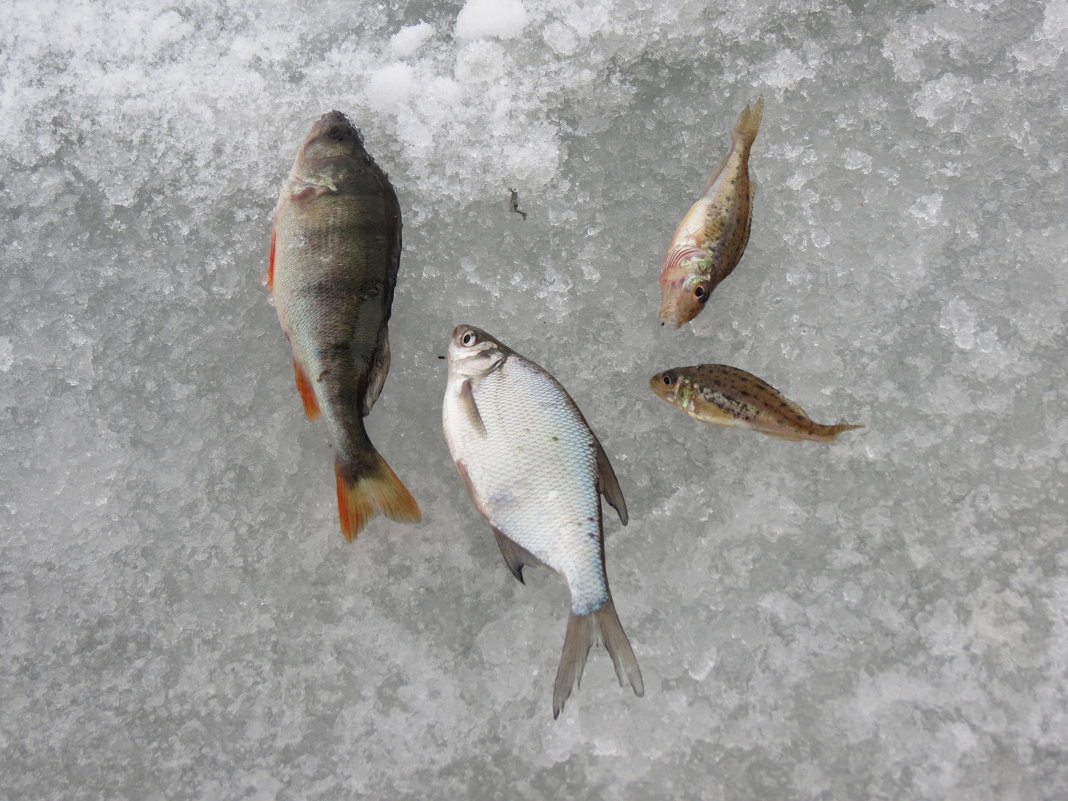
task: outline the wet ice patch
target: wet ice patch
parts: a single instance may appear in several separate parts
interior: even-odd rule
[[[14,364],[14,350],[11,341],[9,337],[0,337],[0,371],[4,372],[8,372]]]

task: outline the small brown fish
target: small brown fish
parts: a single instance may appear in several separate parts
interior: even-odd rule
[[[752,429],[773,437],[792,441],[809,440],[832,443],[842,431],[864,427],[843,422],[833,425],[817,424],[797,405],[760,378],[741,369],[721,364],[704,364],[699,366],[674,368],[656,374],[650,381],[650,387],[657,396],[669,403],[682,409],[699,421],[720,425]]]
[[[387,177],[365,150],[360,132],[337,110],[324,115],[309,131],[281,188],[274,214],[268,283],[282,328],[291,346],[296,382],[308,419],[323,418],[336,455],[335,468],[340,527],[350,542],[370,518],[380,513],[394,520],[412,522],[420,520],[418,504],[369,439],[363,422],[382,390],[390,364],[388,328],[401,251],[401,217],[398,199]]]
[[[747,106],[740,115],[734,130],[731,149],[713,172],[704,195],[692,205],[675,232],[663,263],[660,279],[662,302],[659,314],[660,321],[677,328],[695,318],[705,306],[714,288],[731,273],[741,258],[749,240],[753,200],[757,186],[749,178],[748,159],[762,119],[763,98],[759,98],[752,110]]]

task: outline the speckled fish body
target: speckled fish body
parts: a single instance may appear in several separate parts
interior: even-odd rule
[[[720,425],[752,429],[773,437],[792,441],[809,440],[832,443],[842,431],[863,427],[844,423],[826,425],[815,423],[800,407],[757,376],[737,368],[719,364],[706,364],[692,367],[680,367],[658,373],[650,381],[651,388],[660,398],[682,409],[699,421]]]
[[[762,97],[751,110],[748,106],[742,112],[735,127],[730,151],[714,171],[704,194],[689,210],[676,230],[664,260],[660,277],[662,300],[659,316],[662,323],[677,328],[695,318],[703,309],[715,287],[731,273],[741,258],[749,240],[755,184],[750,180],[748,164],[751,147],[759,129],[763,111]]]
[[[350,542],[370,517],[380,512],[396,520],[415,521],[421,516],[413,498],[369,440],[363,422],[380,393],[389,368],[390,355],[387,331],[401,251],[401,215],[396,195],[385,174],[365,151],[360,134],[339,111],[325,114],[310,130],[280,191],[274,214],[268,283],[282,328],[291,344],[297,385],[310,420],[322,416],[336,454],[335,466],[341,531]]]
[[[600,494],[618,511],[622,523],[628,522],[625,502],[608,458],[571,397],[551,375],[480,329],[462,324],[453,331],[449,347],[449,375],[443,408],[443,424],[450,451],[477,510],[490,522],[507,565],[521,582],[523,564],[544,564],[563,576],[571,592],[571,609],[563,652],[554,688],[554,716],[558,715],[573,687],[578,685],[589,648],[599,636],[612,657],[621,686],[625,676],[638,696],[644,694],[641,674],[614,607],[605,572]]]

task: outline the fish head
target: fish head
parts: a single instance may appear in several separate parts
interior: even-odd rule
[[[672,369],[660,372],[653,376],[650,380],[649,384],[652,391],[663,400],[672,404],[676,404],[678,391],[683,382],[682,378],[677,369]]]
[[[677,259],[666,265],[661,274],[660,281],[662,292],[662,300],[659,316],[662,324],[666,323],[678,328],[695,318],[703,309],[711,294],[714,285],[708,270],[708,260],[703,251],[694,250],[690,256]]]
[[[301,146],[298,159],[305,162],[313,162],[341,157],[350,157],[364,153],[363,141],[360,133],[341,112],[335,110],[324,114],[312,127]]]
[[[462,324],[453,329],[451,336],[448,351],[449,376],[469,378],[481,377],[498,368],[506,358],[510,351],[506,346],[481,329],[467,324]]]

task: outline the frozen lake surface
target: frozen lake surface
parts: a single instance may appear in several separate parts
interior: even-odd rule
[[[763,799],[937,799],[1001,801],[1068,798],[1068,183],[1065,172],[1068,1],[1056,0],[654,2],[650,0],[288,3],[6,0],[0,40],[0,799]],[[391,326],[393,368],[368,424],[372,439],[419,500],[425,519],[412,527],[377,518],[351,546],[338,533],[330,448],[322,424],[304,421],[286,344],[264,290],[271,208],[297,147],[315,118],[334,107],[349,115],[396,187],[404,215],[404,249]],[[554,723],[550,696],[566,622],[567,590],[551,572],[528,569],[526,587],[512,579],[452,465],[439,423],[447,335],[461,321],[479,325],[553,373],[572,393],[613,462],[631,513],[627,528],[606,514],[607,567],[616,605],[645,677],[645,698],[619,688],[604,650],[591,652],[582,687]],[[749,250],[694,323],[676,331],[657,325],[659,265],[674,228],[725,151],[738,111],[762,94],[767,106],[750,165],[758,186]],[[828,447],[700,424],[654,397],[646,382],[657,370],[703,362],[726,362],[763,377],[819,420],[866,423]],[[517,190],[526,221],[509,211],[509,187]]]

